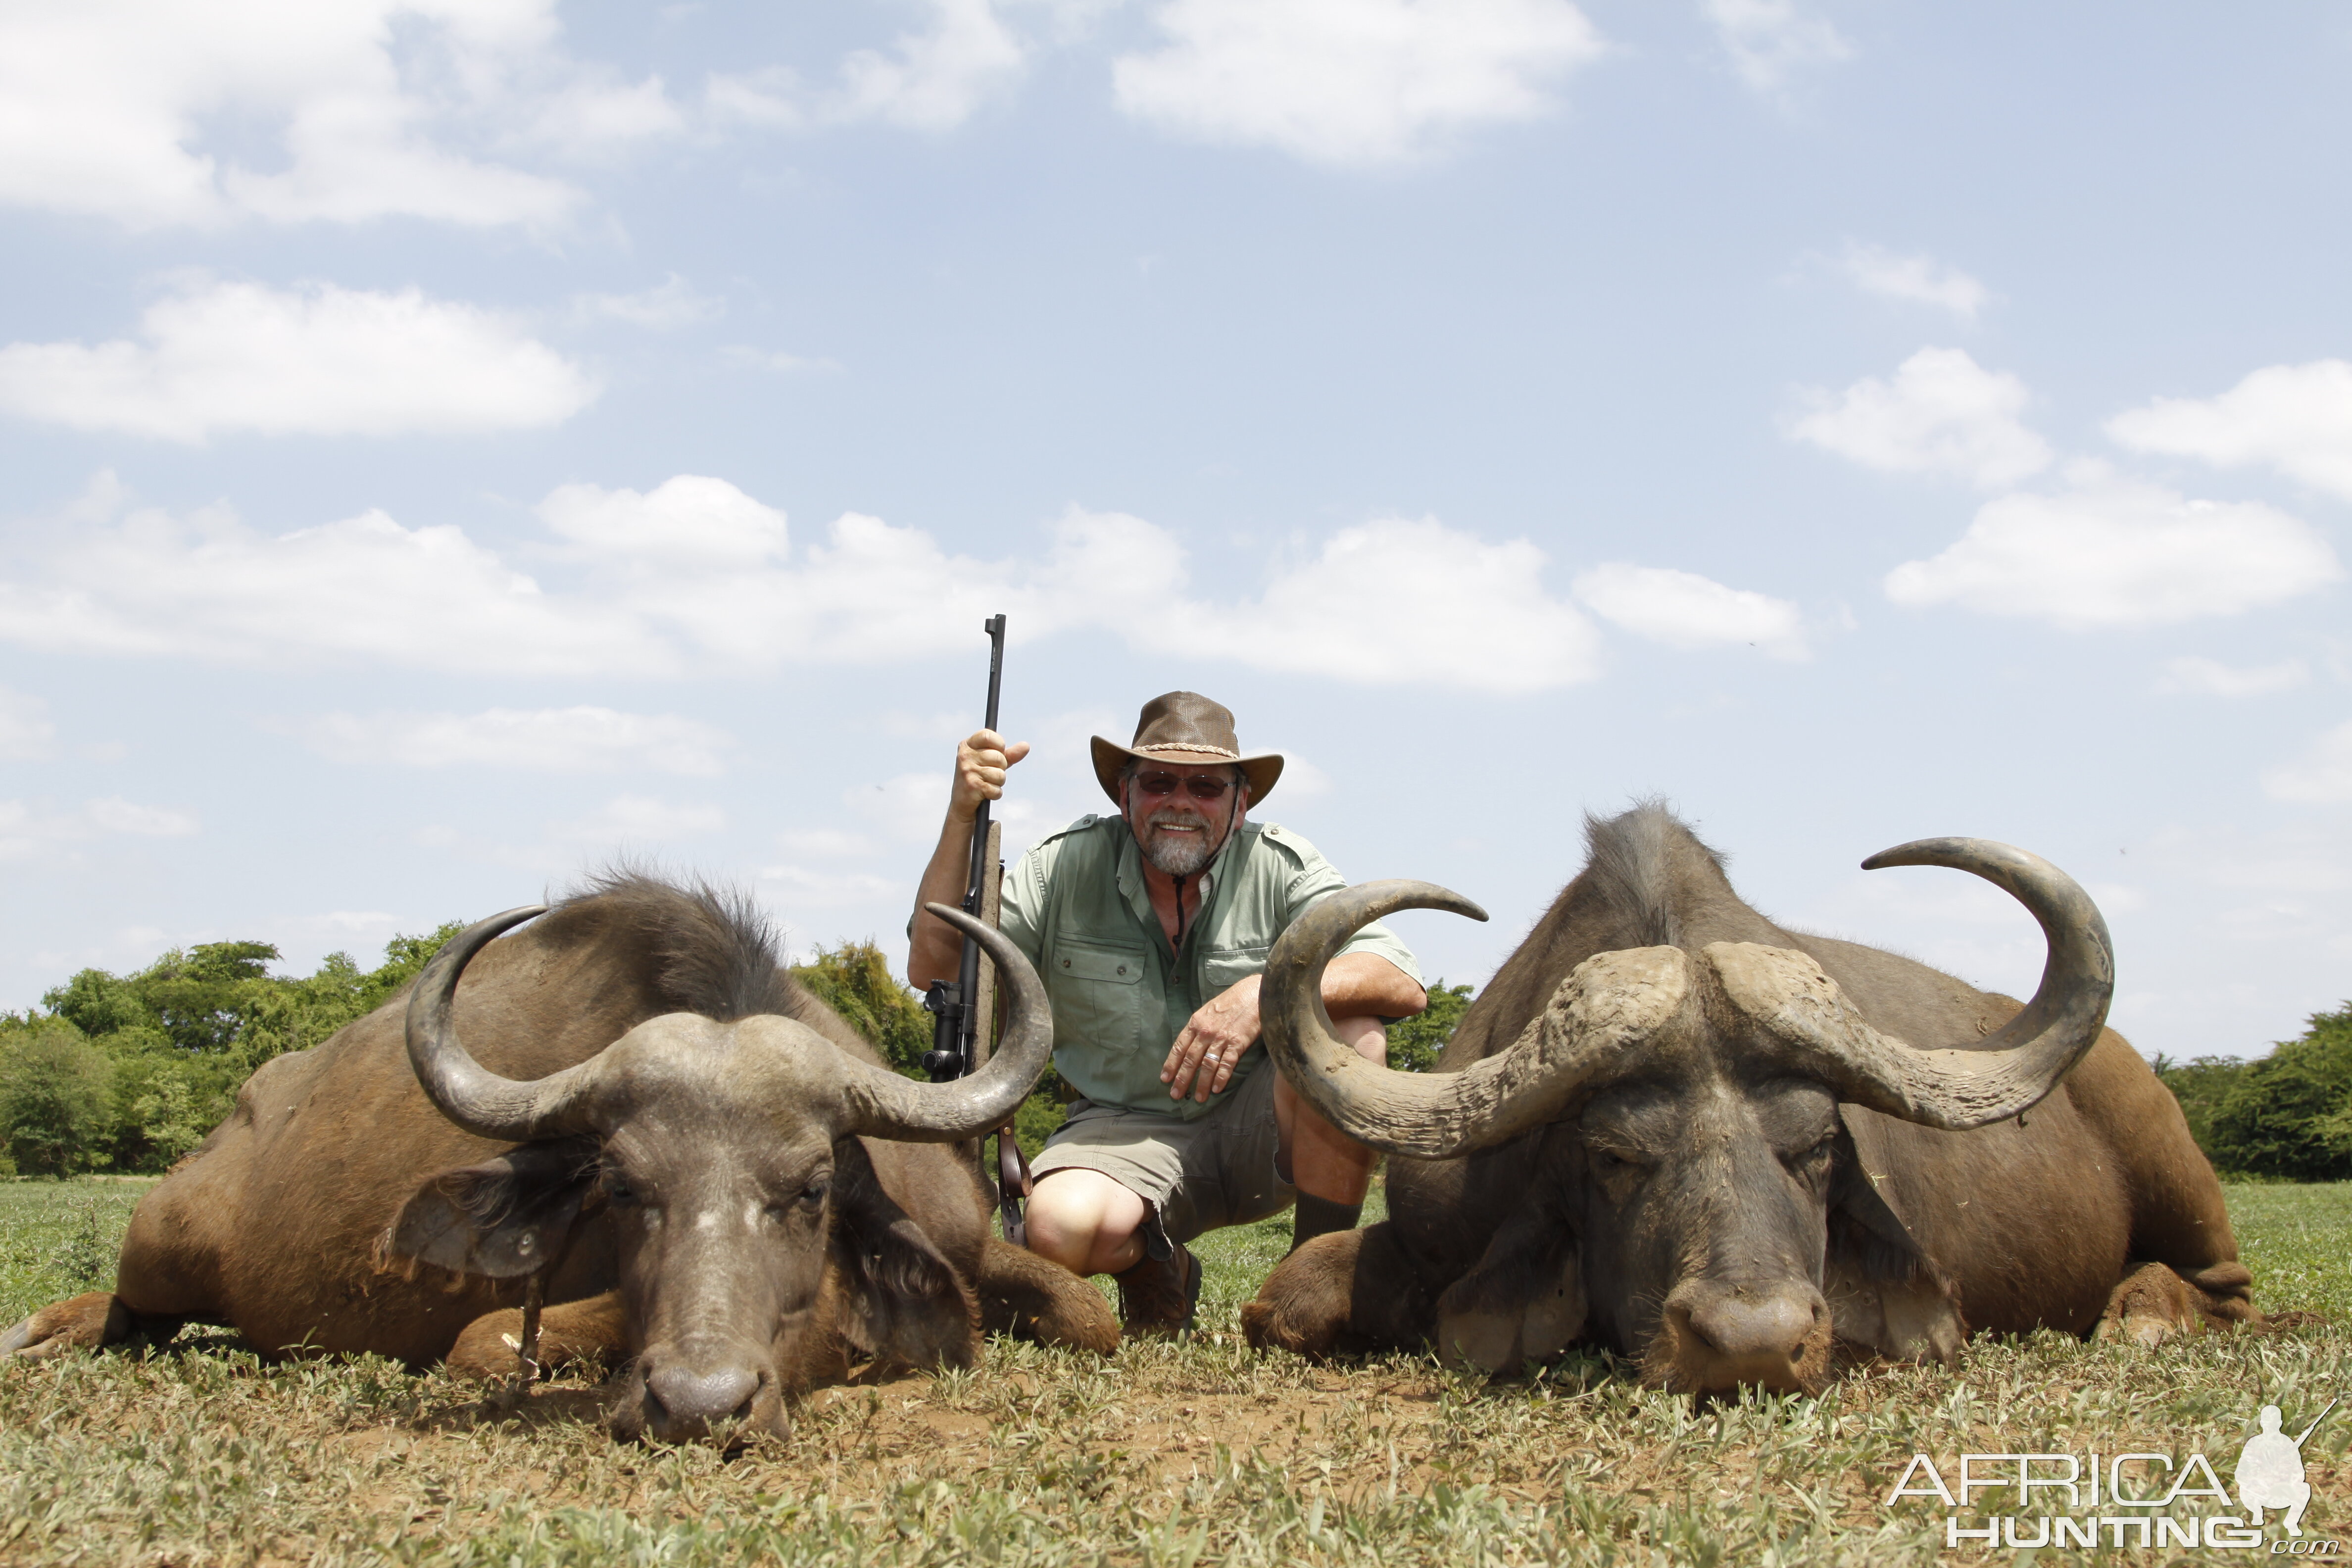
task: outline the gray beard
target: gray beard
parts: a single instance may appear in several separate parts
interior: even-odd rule
[[[1213,850],[1205,832],[1198,836],[1167,837],[1154,831],[1141,847],[1146,860],[1158,870],[1171,877],[1189,877],[1202,869],[1212,858]]]
[[[1147,863],[1170,877],[1189,877],[1201,870],[1213,857],[1217,846],[1210,841],[1215,823],[1194,807],[1164,807],[1138,823],[1130,816],[1130,829]],[[1171,824],[1198,827],[1198,834],[1170,836],[1161,830]]]

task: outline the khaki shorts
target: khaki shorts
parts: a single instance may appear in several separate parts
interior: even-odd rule
[[[1278,1070],[1263,1058],[1239,1087],[1229,1089],[1202,1116],[1192,1121],[1080,1099],[1071,1104],[1065,1125],[1052,1135],[1032,1169],[1036,1178],[1061,1168],[1093,1169],[1109,1177],[1151,1204],[1170,1239],[1181,1243],[1207,1231],[1264,1219],[1293,1205],[1297,1190],[1276,1173],[1278,1133],[1273,1099]]]

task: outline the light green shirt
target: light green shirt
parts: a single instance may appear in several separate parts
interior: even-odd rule
[[[1174,952],[1150,904],[1139,850],[1123,818],[1088,815],[1031,849],[1008,874],[1002,890],[1001,928],[1042,975],[1053,1007],[1055,1064],[1065,1080],[1088,1100],[1192,1120],[1218,1101],[1174,1100],[1159,1076],[1174,1039],[1198,1008],[1241,980],[1264,970],[1273,942],[1305,909],[1347,884],[1307,841],[1280,826],[1246,821],[1198,878],[1201,908],[1185,931],[1183,952]],[[1421,976],[1412,952],[1377,922],[1360,931],[1342,952],[1377,953],[1418,982]],[[1245,1053],[1223,1092],[1230,1093],[1264,1062],[1263,1047]]]

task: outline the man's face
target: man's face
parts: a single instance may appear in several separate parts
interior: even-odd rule
[[[1143,855],[1154,868],[1170,876],[1191,876],[1205,866],[1245,812],[1234,766],[1228,765],[1188,765],[1146,763],[1127,777],[1124,794],[1125,815]],[[1213,798],[1201,798],[1201,792],[1221,786]]]

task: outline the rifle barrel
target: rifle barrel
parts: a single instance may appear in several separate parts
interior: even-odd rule
[[[975,1042],[986,1021],[978,1018],[976,1006],[981,954],[978,943],[968,935],[963,939],[959,973],[959,1013],[954,1016],[955,1033],[953,1047],[959,1076],[971,1071],[976,1058]],[[966,912],[978,917],[982,908],[990,836],[991,803],[983,798],[975,815],[966,896],[962,906]],[[984,726],[993,732],[998,723],[1006,617],[1001,613],[983,623],[983,631],[990,637],[992,648]]]

